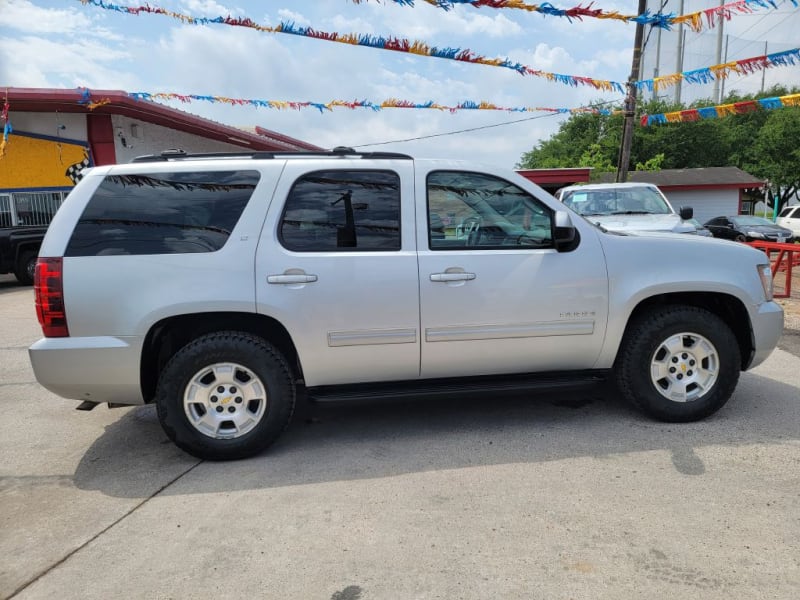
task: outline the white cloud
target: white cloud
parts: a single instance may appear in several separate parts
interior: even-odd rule
[[[75,9],[55,9],[39,7],[28,0],[3,0],[7,3],[0,11],[0,27],[6,27],[17,30],[26,34],[58,34],[62,36],[79,35],[118,40],[119,36],[97,25],[97,20]]]
[[[242,9],[229,8],[213,0],[182,0],[181,4],[185,7],[184,12],[193,16],[213,17],[240,14]]]

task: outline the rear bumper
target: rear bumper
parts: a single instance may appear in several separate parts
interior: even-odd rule
[[[140,385],[140,362],[142,339],[138,337],[66,337],[40,339],[29,348],[29,356],[36,379],[43,386],[57,395],[71,399],[134,405],[144,403]]]
[[[766,302],[757,306],[755,314],[751,313],[754,349],[752,359],[746,369],[752,368],[763,362],[775,348],[783,332],[784,320],[783,308],[775,302]]]

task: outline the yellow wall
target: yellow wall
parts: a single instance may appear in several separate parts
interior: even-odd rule
[[[4,157],[0,157],[0,189],[65,187],[74,185],[72,181],[66,174],[68,167],[83,160],[88,152],[85,146],[65,141],[57,141],[46,139],[40,139],[12,133],[9,136]]]

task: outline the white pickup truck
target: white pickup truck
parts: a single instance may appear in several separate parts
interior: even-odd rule
[[[575,185],[559,189],[556,195],[565,205],[594,223],[608,230],[621,232],[636,231],[647,231],[697,234],[697,225],[690,221],[693,216],[693,208],[683,207],[676,211],[658,187],[648,183],[625,182],[620,183]]]
[[[70,194],[50,225],[38,258],[35,280],[35,304],[44,335],[28,351],[37,380],[52,392],[81,402],[80,408],[156,403],[163,430],[183,449],[201,458],[230,459],[256,454],[276,439],[290,420],[299,388],[314,400],[479,393],[493,403],[497,391],[562,386],[613,378],[623,397],[657,419],[683,422],[702,418],[718,410],[731,397],[741,372],[762,362],[774,349],[783,329],[783,309],[773,301],[771,269],[763,253],[745,245],[693,236],[666,234],[611,234],[597,227],[512,170],[449,160],[423,160],[396,153],[362,153],[341,147],[328,152],[188,155],[177,150],[140,158],[129,164],[92,168]]]

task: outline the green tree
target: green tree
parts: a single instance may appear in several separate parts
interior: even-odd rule
[[[745,165],[745,169],[753,175],[768,180],[773,196],[777,195],[778,205],[774,210],[779,211],[784,204],[800,190],[800,106],[770,111],[754,142],[755,155],[753,162]],[[772,207],[772,202],[767,203]]]

